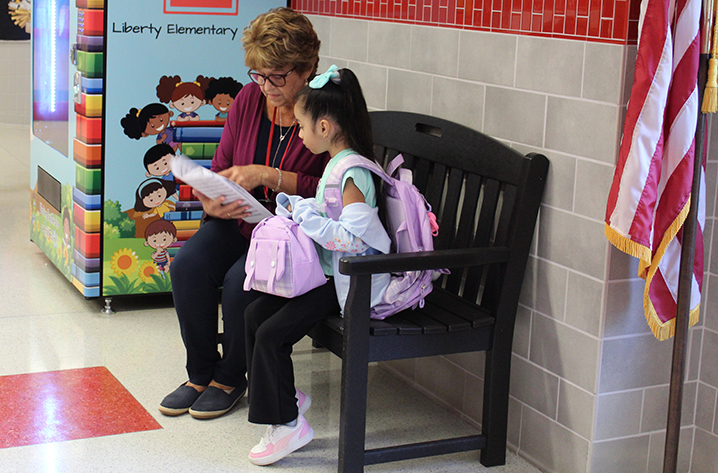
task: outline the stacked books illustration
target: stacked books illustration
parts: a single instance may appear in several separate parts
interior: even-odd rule
[[[197,121],[174,121],[170,122],[174,135],[173,141],[180,143],[180,149],[182,154],[190,159],[196,164],[208,169],[210,168],[212,159],[219,143],[224,123],[211,120],[201,120]],[[174,211],[166,212],[163,218],[172,222],[177,230],[177,241],[168,250],[171,257],[175,255],[184,242],[188,240],[199,228],[203,214],[201,203],[194,197],[191,186],[184,182],[175,173],[175,178],[178,185],[178,200]]]
[[[78,69],[74,77],[74,109],[76,113],[76,134],[73,141],[73,156],[76,163],[76,183],[73,189],[74,256],[71,268],[74,285],[87,297],[96,297],[100,295],[100,273],[101,265],[100,256],[102,189],[101,177],[102,157],[102,118],[104,15],[103,3],[95,0],[83,0],[77,2],[78,11],[76,60]]]

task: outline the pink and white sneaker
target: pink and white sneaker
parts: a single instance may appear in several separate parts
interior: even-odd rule
[[[265,434],[257,445],[252,448],[248,456],[251,463],[262,466],[271,464],[283,458],[290,453],[306,445],[313,439],[314,431],[309,425],[304,417],[300,414],[297,419],[296,426],[292,427],[285,425],[269,425]]]
[[[312,401],[311,397],[308,395],[295,388],[296,392],[295,396],[297,399],[297,403],[299,415],[304,415],[307,411],[311,405]]]

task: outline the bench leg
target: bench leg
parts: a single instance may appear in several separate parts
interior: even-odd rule
[[[348,367],[345,359],[343,370],[348,373],[343,375],[339,443],[339,473],[363,473],[364,461],[366,421],[366,405],[368,364],[364,363],[362,368],[358,363],[353,367]]]
[[[339,473],[363,473],[364,462],[367,395],[369,335],[369,324],[370,276],[353,277],[345,308],[344,323],[344,336],[342,374],[342,386],[339,443],[339,460],[338,469]]]
[[[508,398],[510,375],[510,362],[511,352],[503,353],[501,349],[487,351],[486,358],[483,413],[482,418],[482,434],[486,435],[487,445],[481,451],[481,464],[488,467],[493,466],[504,465],[506,460],[507,423],[508,415]],[[509,350],[512,345],[508,344]]]

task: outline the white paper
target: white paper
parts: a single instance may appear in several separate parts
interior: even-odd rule
[[[242,200],[243,204],[249,206],[250,216],[244,219],[247,223],[257,223],[265,218],[272,216],[271,212],[265,207],[249,192],[234,182],[198,164],[184,156],[176,156],[171,161],[172,172],[175,176],[211,199],[215,199],[224,196],[227,202],[233,202],[237,200]]]

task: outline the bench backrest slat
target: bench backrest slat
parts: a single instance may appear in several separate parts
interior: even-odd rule
[[[541,196],[540,190],[533,198],[536,202],[528,203],[530,189],[518,193],[517,189],[526,187],[532,160],[494,139],[460,125],[431,117],[402,112],[372,112],[373,133],[380,162],[384,165],[399,152],[405,157],[405,167],[413,171],[414,183],[431,205],[440,226],[439,236],[434,239],[435,249],[452,249],[493,246],[506,246],[519,253],[528,251],[533,228],[522,228],[519,222],[538,207]],[[473,303],[477,303],[494,314],[498,308],[497,304],[508,280],[513,288],[524,276],[507,274],[508,264],[452,270],[451,274],[443,276],[435,284]]]

